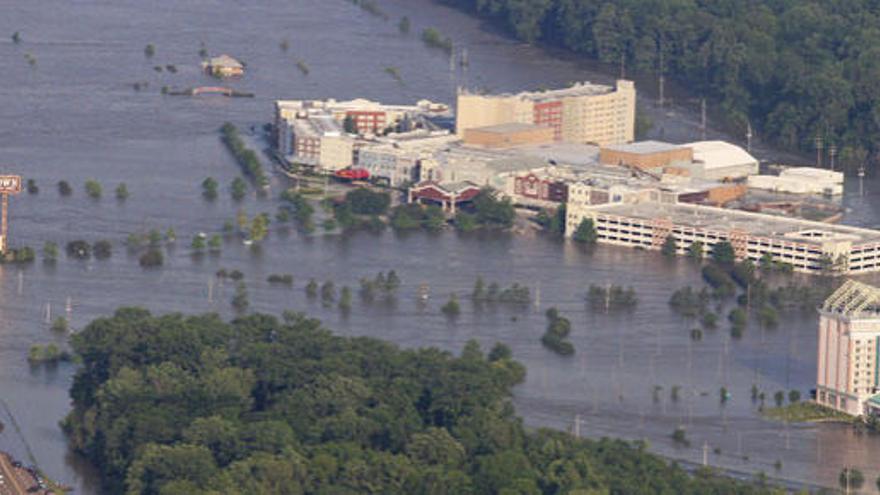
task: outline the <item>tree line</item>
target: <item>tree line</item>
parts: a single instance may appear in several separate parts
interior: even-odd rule
[[[493,20],[525,42],[540,42],[564,48],[621,68],[625,72],[660,73],[684,83],[696,98],[705,97],[718,103],[719,111],[737,132],[744,135],[749,123],[763,139],[783,148],[814,151],[817,137],[822,138],[825,151],[835,146],[841,164],[852,168],[878,152],[875,137],[880,129],[880,88],[875,83],[880,75],[880,3],[866,0],[841,1],[833,0],[774,1],[770,0],[436,0]]]
[[[435,349],[404,350],[372,338],[334,336],[317,321],[299,313],[285,312],[282,319],[258,313],[227,322],[214,315],[187,316],[179,314],[155,316],[140,308],[123,308],[110,317],[97,319],[71,338],[73,351],[82,361],[71,387],[73,410],[62,424],[73,446],[88,457],[101,472],[107,492],[137,494],[228,494],[273,493],[306,494],[402,493],[413,494],[526,494],[599,493],[766,494],[784,491],[733,481],[703,470],[692,475],[645,450],[646,445],[610,439],[580,440],[560,431],[526,429],[511,406],[511,387],[524,380],[525,369],[513,359],[509,347],[498,343],[486,354],[475,341],[468,342],[459,356]]]

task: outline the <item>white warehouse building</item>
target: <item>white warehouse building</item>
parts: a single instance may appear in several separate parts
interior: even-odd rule
[[[759,170],[759,161],[741,147],[724,141],[700,141],[682,145],[693,149],[693,163],[685,167],[691,171],[691,176],[702,179],[711,180],[721,180],[727,178],[740,178],[757,174]]]
[[[812,167],[789,167],[780,172],[779,176],[767,175],[757,175],[749,177],[748,184],[749,188],[768,190],[776,192],[800,194],[819,194],[830,196],[843,194],[844,174],[840,172]]]

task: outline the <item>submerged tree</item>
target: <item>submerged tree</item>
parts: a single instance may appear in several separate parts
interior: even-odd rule
[[[151,246],[139,259],[139,265],[145,268],[150,268],[157,267],[163,265],[164,261],[164,256],[160,250]]]
[[[208,177],[203,180],[202,184],[202,196],[207,200],[212,201],[216,199],[218,195],[218,190],[219,184],[217,180],[212,177]]]
[[[59,194],[62,196],[69,196],[72,194],[73,190],[68,181],[60,180],[57,185]]]
[[[317,281],[313,278],[311,278],[305,287],[305,291],[308,298],[313,299],[317,297],[319,288]]]
[[[401,34],[408,34],[411,29],[411,24],[410,20],[407,16],[403,16],[400,20],[398,24],[398,28]]]
[[[449,318],[453,318],[457,317],[460,313],[460,307],[456,293],[452,293],[449,298],[447,302],[441,307],[441,312]]]
[[[56,261],[59,253],[58,245],[54,242],[50,241],[45,241],[42,251],[44,261],[48,262],[52,262]]]
[[[865,479],[863,473],[858,469],[851,467],[844,467],[840,473],[838,479],[840,487],[844,489],[848,493],[852,490],[860,490],[864,483]]]
[[[594,225],[593,219],[589,218],[582,219],[572,237],[574,241],[586,245],[594,245],[598,239],[598,235]]]
[[[117,200],[124,201],[129,197],[129,193],[126,183],[120,183],[115,190],[115,196]]]
[[[250,303],[249,302],[247,288],[244,282],[238,282],[236,285],[235,292],[232,298],[231,303],[235,311],[239,313],[245,312],[248,308]]]
[[[343,286],[340,292],[340,297],[338,305],[339,309],[345,313],[349,312],[352,307],[352,294],[351,289],[347,286]]]
[[[703,259],[704,253],[704,244],[700,241],[694,241],[686,248],[687,256],[690,258],[698,261]]]
[[[732,266],[735,262],[736,258],[733,246],[727,241],[719,241],[712,247],[712,260],[722,266]]]
[[[102,188],[101,184],[97,181],[93,179],[90,179],[85,182],[85,189],[88,196],[94,199],[99,199],[102,195]]]
[[[240,177],[236,177],[232,182],[230,188],[230,192],[232,199],[236,201],[240,201],[246,197],[247,193],[247,182]]]
[[[664,256],[668,257],[672,257],[676,256],[677,252],[677,245],[674,236],[668,235],[665,239],[661,248],[661,252]]]

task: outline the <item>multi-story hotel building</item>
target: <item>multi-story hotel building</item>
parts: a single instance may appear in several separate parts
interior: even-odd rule
[[[626,80],[618,80],[615,87],[585,83],[576,84],[570,88],[547,91],[526,92],[515,94],[483,95],[462,91],[458,92],[456,115],[456,132],[462,138],[468,129],[515,123],[552,127],[555,141],[604,145],[627,143],[634,140],[636,95],[634,82]]]
[[[600,243],[659,250],[668,236],[673,236],[679,254],[684,255],[692,244],[700,241],[704,256],[710,256],[716,244],[724,240],[731,244],[738,259],[748,258],[756,263],[767,254],[774,261],[791,265],[794,271],[815,274],[823,273],[854,274],[880,271],[880,231],[874,230],[694,204],[679,203],[675,193],[649,187],[635,188],[626,185],[598,188],[583,182],[569,185],[567,208],[566,235],[572,236],[583,219],[592,219]]]
[[[346,101],[330,100],[279,100],[275,102],[275,120],[279,150],[285,150],[285,138],[289,139],[289,133],[284,134],[291,122],[317,115],[329,115],[341,125],[349,118],[358,134],[380,134],[390,128],[404,127],[418,116],[442,116],[448,114],[449,109],[447,105],[424,100],[419,101],[414,105],[388,105],[365,99],[357,99]]]
[[[876,414],[880,409],[880,360],[880,289],[863,283],[849,280],[830,296],[820,309],[818,337],[816,401],[821,404],[852,415]]]

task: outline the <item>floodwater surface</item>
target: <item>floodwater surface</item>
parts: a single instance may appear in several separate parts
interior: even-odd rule
[[[69,314],[74,330],[122,305],[142,305],[156,312],[217,312],[231,317],[232,284],[218,284],[214,274],[220,267],[244,272],[254,310],[275,313],[294,308],[319,318],[340,335],[370,335],[409,347],[435,346],[457,352],[472,337],[487,347],[500,340],[529,368],[526,382],[514,390],[517,409],[529,425],[569,429],[578,417],[581,435],[646,439],[656,453],[700,463],[706,445],[709,463],[748,473],[763,471],[786,480],[833,485],[842,465],[858,465],[872,481],[878,472],[867,460],[880,457],[880,441],[837,426],[785,425],[761,420],[749,395],[754,383],[770,397],[775,391],[797,389],[806,397],[814,384],[815,314],[785,315],[778,329],[763,331],[753,323],[740,339],[732,339],[724,323],[695,343],[688,336],[695,324],[671,313],[667,303],[674,288],[699,283],[699,270],[687,260],[665,260],[653,253],[603,247],[588,253],[569,244],[536,236],[366,233],[306,237],[295,233],[273,232],[258,251],[227,241],[220,256],[191,257],[187,244],[196,232],[215,232],[241,208],[251,214],[276,211],[284,180],[274,176],[271,196],[232,203],[226,190],[239,171],[219,141],[217,128],[227,120],[246,130],[271,121],[274,98],[368,98],[400,104],[426,98],[451,103],[457,84],[497,91],[560,86],[579,79],[610,83],[614,77],[584,62],[559,57],[505,38],[463,14],[425,1],[379,1],[391,20],[373,16],[344,0],[271,0],[262,2],[98,0],[22,2],[2,0],[0,55],[5,77],[0,89],[0,170],[35,179],[41,192],[12,198],[11,243],[38,247],[48,240],[63,245],[72,239],[113,240],[116,250],[111,260],[80,262],[62,257],[55,265],[0,266],[0,417],[6,424],[17,423],[0,434],[0,448],[26,460],[31,454],[47,474],[88,495],[101,492],[92,469],[69,450],[58,424],[70,408],[68,394],[74,367],[30,368],[25,359],[30,345],[65,339],[52,333],[46,318]],[[348,318],[306,298],[303,287],[310,278],[356,287],[359,278],[394,268],[404,281],[395,305],[364,305],[358,301]],[[255,98],[161,96],[160,88],[217,84],[199,71],[201,46],[213,55],[227,53],[247,62],[247,75],[230,86],[255,93]],[[129,233],[174,227],[179,238],[161,269],[144,271],[121,244]],[[466,300],[477,275],[505,286],[517,282],[529,285],[534,301],[527,310],[475,308]],[[640,301],[636,312],[599,315],[587,309],[584,298],[590,284],[634,286]],[[553,306],[573,322],[574,357],[562,358],[544,349],[538,342],[545,326],[544,310]],[[658,112],[642,101],[656,119],[655,136],[684,142],[699,137],[692,111],[679,108]],[[435,27],[469,50],[470,67],[451,71],[447,54],[424,46],[417,37],[424,27]],[[858,184],[848,184],[848,223],[877,226],[880,203],[875,194],[858,195]],[[211,175],[223,184],[221,198],[210,204],[200,197],[200,182]],[[453,323],[438,311],[452,292],[462,297],[463,314]],[[87,199],[82,186],[89,177],[104,183],[104,199]],[[272,287],[264,281],[271,273],[293,273],[293,289]],[[675,447],[668,436],[677,426],[686,426],[691,447]],[[123,181],[132,195],[125,203],[116,202],[112,190]],[[71,197],[60,197],[54,184],[67,179],[76,190]],[[412,34],[399,34],[396,20],[406,14],[413,22]],[[424,307],[416,303],[419,285],[429,284],[431,297]],[[721,386],[733,395],[724,406],[718,398]],[[397,67],[403,83],[387,75],[386,67]],[[682,387],[678,402],[669,399],[672,386]],[[152,59],[143,54],[146,44],[156,45]],[[8,39],[15,30],[21,33],[20,45]],[[310,67],[306,76],[297,68],[298,60]]]

